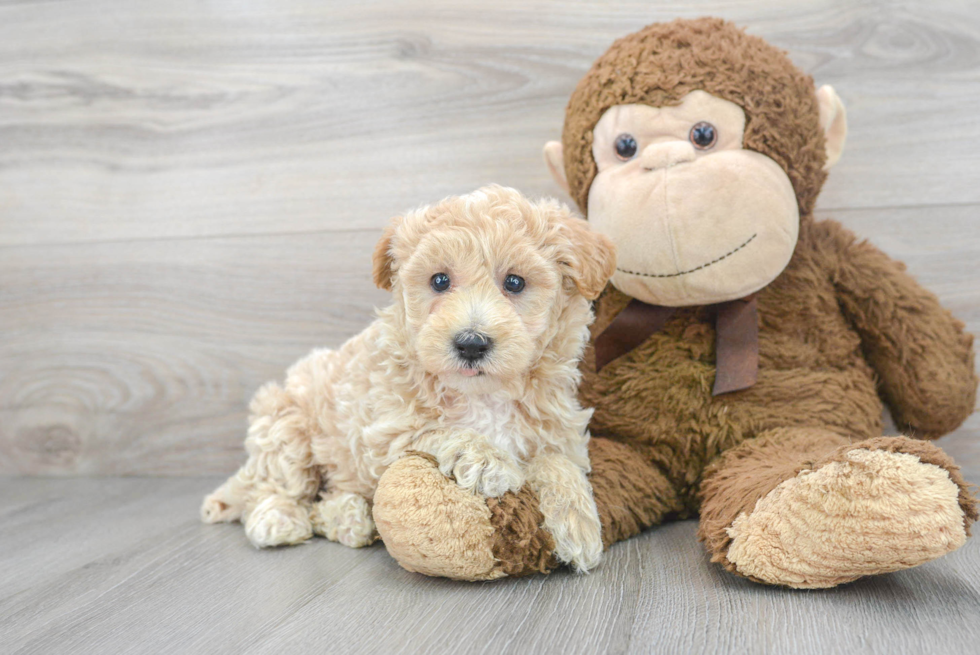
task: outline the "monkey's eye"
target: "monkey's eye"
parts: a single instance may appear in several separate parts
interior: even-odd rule
[[[525,287],[525,280],[521,277],[510,273],[505,279],[503,285],[504,289],[509,292],[515,294],[520,293]]]
[[[438,273],[433,275],[430,281],[430,285],[433,290],[440,293],[446,291],[450,286],[451,281],[448,275],[444,273]]]
[[[631,159],[636,155],[638,148],[637,142],[633,136],[629,134],[621,134],[616,138],[615,147],[617,157],[624,161]]]
[[[714,126],[706,122],[700,122],[693,126],[690,132],[689,139],[696,148],[703,150],[711,148],[715,143],[717,139],[717,134]]]

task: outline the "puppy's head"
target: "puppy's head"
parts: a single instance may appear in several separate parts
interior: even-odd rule
[[[584,220],[572,217],[567,208],[553,200],[531,203],[513,189],[491,186],[461,197],[452,197],[393,220],[374,251],[374,281],[379,287],[391,290],[404,317],[405,336],[425,370],[459,391],[483,393],[502,388],[525,376],[548,349],[549,344],[564,334],[575,333],[575,343],[589,319],[588,302],[599,295],[615,268],[614,248],[606,236],[591,232]]]

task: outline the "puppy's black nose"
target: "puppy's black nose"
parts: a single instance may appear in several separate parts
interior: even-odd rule
[[[486,335],[474,332],[463,332],[456,335],[454,339],[454,345],[459,356],[468,363],[474,363],[485,357],[492,347],[492,340]]]

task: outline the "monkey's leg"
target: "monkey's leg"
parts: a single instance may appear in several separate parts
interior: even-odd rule
[[[204,500],[201,509],[202,520],[209,522],[241,520],[245,524],[246,535],[257,548],[299,543],[313,536],[309,513],[309,505],[319,486],[319,476],[314,464],[310,445],[311,417],[278,385],[268,384],[257,392],[250,406],[251,416],[246,448],[249,454],[248,460],[235,475]]]
[[[441,474],[431,456],[414,455],[404,458],[392,465],[381,478],[374,500],[374,518],[389,553],[406,569],[431,575],[469,580],[490,579],[550,571],[558,566],[552,536],[541,527],[543,520],[536,496],[527,485],[517,493],[507,493],[500,497],[487,499],[464,490]],[[606,547],[661,521],[667,514],[683,511],[683,506],[674,488],[663,474],[627,445],[601,438],[590,440],[591,483],[602,526],[602,539]]]
[[[699,536],[715,560],[732,572],[756,581],[798,588],[827,588],[865,576],[905,569],[934,559],[962,546],[977,515],[976,506],[957,467],[943,451],[928,442],[901,437],[881,437],[853,443],[841,436],[819,429],[787,428],[769,431],[724,453],[706,471],[701,490],[702,500]]]

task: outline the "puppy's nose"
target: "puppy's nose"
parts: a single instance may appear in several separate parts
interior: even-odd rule
[[[468,363],[476,362],[485,357],[487,353],[491,350],[493,342],[489,337],[483,334],[475,332],[463,332],[458,334],[454,338],[454,345],[459,356]]]

